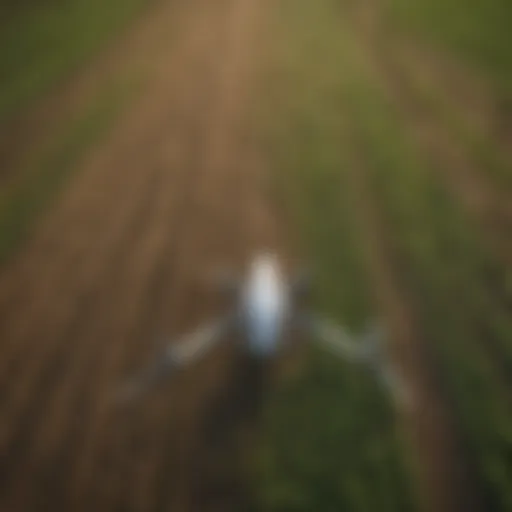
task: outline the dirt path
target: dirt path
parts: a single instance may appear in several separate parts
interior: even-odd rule
[[[1,391],[0,460],[0,510],[238,510],[247,500],[236,446],[219,455],[224,440],[237,437],[233,430],[216,444],[205,437],[220,418],[218,409],[205,409],[207,403],[216,403],[233,377],[241,387],[249,384],[234,372],[234,350],[227,345],[179,378],[169,394],[163,391],[124,416],[111,415],[103,398],[127,373],[143,364],[156,348],[154,340],[157,335],[178,333],[219,309],[217,301],[200,276],[219,263],[240,266],[254,250],[263,245],[282,249],[282,234],[265,194],[264,169],[246,120],[266,5],[256,0],[241,0],[174,2],[164,0],[144,22],[154,21],[141,32],[157,42],[146,70],[150,85],[124,116],[110,137],[92,151],[66,192],[44,219],[21,253],[0,274],[0,387]],[[236,400],[228,410],[234,428],[245,419]],[[179,38],[170,32],[179,25]]]

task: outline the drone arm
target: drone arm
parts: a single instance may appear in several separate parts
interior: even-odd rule
[[[309,317],[304,321],[308,331],[313,335],[315,340],[323,345],[328,350],[338,356],[343,357],[351,362],[365,362],[368,358],[368,348],[365,344],[355,342],[349,333],[341,327],[327,320],[314,317]]]
[[[366,364],[373,372],[377,379],[390,394],[394,402],[403,408],[412,408],[412,397],[391,363],[383,353],[382,346],[383,333],[377,328],[372,328],[365,334],[360,342],[355,342],[348,332],[341,327],[327,321],[314,318],[308,318],[307,325],[311,334],[331,352],[346,359],[350,362]]]
[[[203,355],[217,343],[227,332],[231,326],[233,320],[226,318],[222,319],[207,325],[193,332],[180,341],[167,347],[164,357],[173,365],[181,366],[193,361]]]
[[[128,382],[121,390],[117,397],[117,401],[123,403],[129,402],[143,394],[171,373],[176,369],[192,362],[202,356],[218,342],[222,339],[222,338],[232,326],[233,321],[231,317],[226,317],[211,323],[187,335],[182,339],[167,346],[163,353],[159,355],[153,363],[143,371],[142,375]]]

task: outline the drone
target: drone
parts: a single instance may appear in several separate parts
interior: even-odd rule
[[[288,283],[277,256],[271,253],[256,254],[252,260],[245,280],[222,278],[223,288],[235,296],[235,306],[227,313],[169,344],[141,374],[130,380],[116,393],[116,402],[126,404],[147,393],[152,387],[175,371],[198,360],[226,338],[228,334],[235,333],[241,344],[241,348],[249,358],[264,362],[278,357],[286,347],[285,334],[289,328],[296,329],[331,353],[352,363],[358,363],[368,368],[396,405],[401,407],[410,405],[410,396],[386,354],[384,344],[385,336],[382,328],[375,322],[356,339],[347,330],[333,322],[303,309],[299,305],[310,286],[308,274],[302,273]]]

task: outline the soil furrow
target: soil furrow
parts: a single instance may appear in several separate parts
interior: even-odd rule
[[[189,10],[201,0],[194,0],[187,2],[180,0],[168,1],[163,0],[155,2],[129,27],[109,44],[104,50],[67,77],[36,104],[29,104],[25,111],[6,121],[0,127],[0,161],[2,169],[0,184],[2,190],[7,189],[15,182],[23,178],[23,171],[48,144],[54,135],[61,132],[68,122],[72,119],[106,87],[119,78],[130,77],[136,69],[139,78],[151,73],[155,60],[161,59],[162,53],[167,53],[169,46],[173,46],[175,41],[183,37],[183,29],[187,27],[183,22]]]
[[[159,322],[157,311],[166,311],[169,307],[165,299],[165,287],[169,285],[169,278],[174,268],[177,256],[177,248],[180,244],[181,234],[186,226],[181,227],[182,221],[191,215],[190,204],[199,177],[197,171],[186,164],[188,155],[195,155],[198,136],[196,122],[190,122],[191,118],[196,120],[197,112],[204,113],[205,108],[204,99],[196,98],[191,87],[187,93],[187,102],[190,108],[196,109],[196,112],[189,115],[190,129],[176,135],[176,144],[181,148],[180,155],[175,164],[180,170],[182,177],[177,184],[179,191],[178,197],[172,209],[169,222],[164,218],[160,221],[167,234],[168,240],[161,252],[159,263],[153,272],[146,295],[148,303],[145,307],[145,321],[134,331],[138,340],[144,340]],[[101,431],[101,420],[96,427],[102,435],[96,447],[90,446],[92,450],[98,449],[97,455],[107,459],[112,457],[111,450],[103,444],[108,442],[109,436]],[[202,95],[208,98],[207,90],[208,76],[193,76],[191,80]],[[125,355],[120,355],[121,361],[126,358],[133,360],[132,349],[125,349]],[[97,463],[92,456],[87,456],[84,452],[84,457],[89,458],[90,464]],[[99,461],[95,471],[104,472]],[[137,365],[141,364],[140,356],[137,361]],[[112,495],[112,489],[108,489],[108,494]],[[133,363],[127,366],[134,367]],[[91,441],[95,440],[93,435]]]
[[[21,330],[19,337],[12,332],[7,331],[5,335],[13,347],[13,353],[4,347],[5,358],[1,361],[12,370],[3,373],[2,389],[8,389],[6,384],[23,362],[24,355],[30,348],[34,357],[28,362],[35,365],[40,364],[42,357],[36,357],[38,350],[47,350],[50,342],[43,342],[43,336],[54,337],[53,332],[57,332],[76,322],[83,309],[80,298],[92,293],[96,284],[103,279],[97,276],[103,271],[108,274],[102,267],[106,260],[105,256],[122,232],[120,225],[126,222],[125,215],[134,208],[134,201],[145,178],[144,167],[148,147],[152,147],[156,140],[165,138],[165,127],[180,108],[179,102],[172,110],[162,108],[159,102],[150,96],[150,101],[143,101],[140,109],[136,109],[136,115],[128,120],[137,128],[122,129],[116,143],[111,144],[115,156],[110,156],[106,165],[102,170],[108,173],[110,169],[117,169],[113,175],[118,181],[118,197],[114,186],[98,205],[105,204],[107,210],[103,216],[105,224],[114,223],[109,229],[105,228],[100,232],[102,239],[97,239],[92,243],[89,239],[90,252],[86,251],[83,257],[85,269],[77,266],[72,270],[74,278],[65,275],[61,282],[64,289],[60,289],[55,283],[48,283],[44,276],[30,276],[27,282],[31,283],[26,293],[28,297],[39,299],[30,311],[31,323],[24,321],[28,306],[18,308],[19,314],[13,322],[19,321]],[[102,174],[94,176],[95,168],[83,173],[88,177],[89,186],[81,185],[78,190],[102,188],[104,178]],[[74,199],[81,205],[81,216],[88,220],[88,207],[94,216],[96,206],[86,194]],[[62,232],[66,233],[84,224],[67,212],[57,217],[69,220],[70,227],[54,230],[54,238]],[[48,300],[48,293],[62,295],[62,300],[56,303]],[[130,160],[126,159],[125,150],[136,142],[136,150],[129,153]],[[167,95],[165,85],[171,86],[172,76],[158,90]],[[57,276],[63,275],[57,271],[67,265],[63,264],[51,266]],[[141,159],[140,168],[136,168],[130,173],[135,158]],[[179,68],[191,55],[185,55],[176,63]],[[33,371],[25,364],[23,368],[26,374],[32,375]],[[153,120],[154,126],[150,125],[149,113],[158,118]],[[126,183],[130,183],[132,188],[123,191],[122,186]],[[88,239],[87,228],[80,238]],[[42,255],[36,255],[35,261],[41,260]],[[62,312],[57,309],[57,304],[61,304]],[[142,135],[144,130],[149,131],[149,135]],[[96,186],[90,180],[96,177]],[[140,115],[147,119],[141,123]],[[32,326],[37,327],[36,335]],[[197,43],[191,42],[192,48]],[[73,286],[77,288],[65,289]],[[191,65],[195,64],[192,58]]]
[[[151,205],[151,190],[157,184],[148,178],[146,186],[139,187],[138,191],[145,191],[140,196],[142,201],[133,212],[133,221],[126,227],[125,235],[110,252],[104,274],[96,281],[102,285],[89,294],[85,295],[78,308],[79,312],[74,320],[58,334],[53,351],[41,355],[38,363],[27,376],[24,382],[18,382],[17,390],[23,391],[24,395],[16,395],[12,400],[8,416],[11,420],[11,431],[15,437],[7,438],[8,451],[14,451],[11,457],[4,457],[2,462],[9,471],[9,477],[2,480],[7,487],[11,487],[9,481],[16,473],[16,467],[21,467],[22,474],[27,473],[23,465],[25,461],[24,452],[31,458],[37,458],[37,447],[32,446],[30,435],[34,434],[33,427],[35,423],[40,424],[41,415],[48,419],[53,419],[53,406],[62,393],[67,394],[73,389],[67,378],[76,379],[81,371],[75,366],[87,364],[87,351],[93,348],[99,333],[95,331],[90,339],[82,340],[81,334],[96,323],[96,319],[100,319],[112,312],[117,296],[108,298],[108,290],[112,288],[115,293],[116,279],[112,274],[119,268],[120,262],[126,263],[126,253],[143,229],[147,229],[143,222],[147,217],[147,212]],[[45,436],[45,421],[35,436]],[[61,438],[56,438],[53,444],[47,440],[46,450],[50,450]],[[30,400],[28,407],[23,406]],[[43,343],[47,340],[42,336]]]
[[[204,133],[205,137],[199,163],[204,179],[195,199],[205,208],[198,221],[201,229],[199,238],[197,227],[191,226],[188,238],[182,242],[183,252],[176,270],[175,294],[169,298],[169,302],[177,305],[172,310],[184,328],[190,327],[194,318],[199,319],[210,309],[208,297],[192,286],[194,275],[190,270],[205,267],[204,255],[212,256],[212,247],[219,248],[218,256],[224,256],[223,263],[233,262],[235,266],[241,254],[235,247],[240,247],[240,226],[245,226],[245,219],[237,215],[237,201],[227,209],[226,202],[231,184],[245,177],[247,163],[244,158],[237,158],[237,118],[241,117],[240,106],[240,82],[242,57],[230,54],[232,48],[243,48],[243,44],[237,44],[228,41],[229,51],[226,57],[226,71],[220,71],[217,102]],[[147,490],[141,497],[140,491],[132,500],[136,503],[145,503],[156,492],[151,484],[159,474],[169,482],[162,481],[159,501],[161,506],[183,509],[195,509],[194,498],[199,477],[196,473],[198,460],[197,443],[201,443],[201,431],[198,424],[198,415],[207,402],[218,393],[226,379],[226,367],[231,357],[227,348],[208,358],[208,370],[205,375],[205,363],[190,369],[184,385],[194,386],[188,390],[185,397],[173,397],[171,404],[155,414],[156,439],[169,437],[164,449],[155,442],[147,453],[148,465],[155,476],[147,475],[148,466],[144,465],[142,473],[146,475]],[[245,14],[242,10],[249,8],[241,3],[231,6],[234,18],[228,30],[238,30],[234,37],[239,38],[247,27],[238,17]],[[155,466],[149,463],[157,457],[157,453],[168,456]],[[222,251],[218,239],[228,238]],[[140,481],[140,470],[135,470],[134,480]],[[189,256],[204,259],[191,264]],[[201,453],[201,457],[212,460],[207,453]],[[210,181],[212,176],[216,177],[215,182]],[[238,88],[233,96],[233,87]],[[170,412],[164,410],[172,407]]]
[[[218,312],[221,302],[205,279],[218,265],[240,269],[254,251],[265,247],[284,252],[276,215],[267,202],[262,163],[252,138],[248,114],[264,4],[254,0],[196,1],[174,8],[170,0],[153,12],[156,34],[138,32],[136,67],[143,66],[149,83],[109,137],[89,155],[63,195],[42,220],[21,252],[0,275],[0,329],[3,355],[0,370],[3,398],[1,440],[2,506],[10,510],[104,510],[125,509],[238,510],[250,503],[238,444],[232,441],[223,463],[208,441],[220,427],[223,440],[238,436],[245,427],[252,428],[250,415],[232,392],[232,386],[239,386],[240,397],[251,391],[251,382],[240,372],[234,338],[173,381],[170,400],[159,390],[121,415],[113,414],[105,397],[135,368],[140,368],[155,349],[150,340],[156,332],[177,335]],[[93,79],[62,101],[73,108],[77,97],[90,95],[99,85]],[[175,12],[181,23],[179,36],[167,49],[165,27],[176,27]],[[151,63],[141,63],[142,48],[152,47]],[[37,272],[42,261],[48,262],[47,273]],[[59,125],[61,118],[57,113],[52,122]],[[41,140],[37,130],[29,136]]]

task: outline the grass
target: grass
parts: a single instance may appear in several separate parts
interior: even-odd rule
[[[32,164],[32,168],[22,171],[23,179],[17,182],[14,187],[0,198],[0,263],[4,263],[15,251],[25,239],[45,207],[53,201],[72,175],[79,167],[80,159],[92,145],[106,133],[130,95],[132,91],[131,87],[112,85],[81,112],[74,121],[68,123],[64,131],[56,136],[43,153],[42,157]]]
[[[374,192],[390,226],[397,260],[404,282],[412,292],[426,338],[434,344],[440,371],[447,394],[457,418],[459,432],[468,452],[483,498],[490,510],[510,510],[512,497],[508,487],[512,469],[510,458],[512,419],[509,396],[512,337],[512,322],[506,318],[510,300],[504,281],[489,279],[490,275],[506,276],[506,271],[487,249],[484,237],[470,221],[466,213],[438,180],[438,173],[428,167],[428,159],[418,151],[405,126],[369,73],[361,71],[346,90],[348,121],[359,142],[359,152],[363,154],[372,178]]]
[[[54,1],[23,2],[17,6],[0,6],[0,101],[0,123],[4,122],[11,116],[28,105],[55,83],[76,68],[101,47],[146,4],[149,0],[67,0],[58,2]]]
[[[486,2],[454,0],[421,0],[417,2],[410,2],[406,0],[388,0],[389,15],[400,24],[417,33],[438,46],[447,48],[471,65],[481,69],[492,78],[497,86],[508,98],[512,100],[512,56],[509,21],[512,15],[512,4],[506,0],[490,0]]]
[[[407,77],[414,91],[418,105],[432,113],[444,127],[455,141],[464,147],[467,153],[479,168],[484,177],[494,183],[494,187],[510,191],[512,184],[512,168],[508,156],[502,147],[496,142],[494,134],[486,134],[482,128],[468,122],[456,113],[449,98],[443,94],[442,86],[421,78],[412,70],[406,70]]]
[[[512,340],[510,273],[486,244],[487,239],[441,181],[429,158],[421,152],[402,117],[379,84],[372,62],[365,57],[346,12],[347,4],[333,0],[281,0],[273,32],[273,61],[262,122],[268,150],[274,164],[278,196],[286,202],[303,243],[303,254],[308,257],[317,273],[317,305],[353,328],[359,328],[374,309],[363,266],[347,174],[354,154],[368,172],[370,188],[386,225],[400,287],[406,289],[423,338],[429,341],[445,398],[453,413],[454,422],[474,484],[474,493],[482,498],[486,510],[505,512],[512,510],[512,412],[510,399]],[[275,511],[344,510],[412,510],[418,504],[409,456],[396,432],[392,413],[373,383],[353,369],[312,349],[301,376],[279,390],[266,412],[266,426],[257,482],[262,496],[262,509]],[[505,169],[486,169],[499,158],[496,149],[454,125],[454,121],[438,112],[439,123],[450,129],[483,171],[500,186],[508,184]],[[497,59],[482,69],[491,75],[498,69]],[[468,7],[468,16],[474,14],[475,5]],[[486,37],[485,27],[477,37]],[[428,100],[418,95],[419,104]]]
[[[482,297],[497,292],[488,288],[485,271],[488,260],[474,229],[448,194],[434,179],[435,173],[428,171],[393,113],[375,90],[360,87],[351,92],[350,102],[353,108],[351,117],[364,152],[389,223],[394,226],[394,241],[404,279],[414,292],[424,331],[436,347],[442,377],[458,419],[460,428],[480,480],[483,493],[491,510],[509,510],[512,503],[508,484],[511,468],[509,461],[512,421],[505,375],[499,376],[510,353],[512,326],[509,321],[500,329],[496,329],[499,309],[483,307]],[[499,348],[493,357],[486,348],[490,344],[496,344]]]
[[[354,330],[359,330],[375,314],[369,293],[348,183],[349,152],[343,145],[343,103],[341,93],[348,75],[339,59],[345,59],[351,43],[339,32],[338,17],[342,14],[334,1],[281,0],[273,32],[277,43],[273,45],[274,59],[261,122],[266,133],[265,141],[275,166],[277,195],[286,203],[299,232],[303,253],[315,270],[316,306]],[[402,511],[414,509],[414,488],[408,473],[408,457],[397,430],[393,411],[382,392],[364,371],[312,349],[300,376],[277,391],[267,409],[261,456],[258,461],[257,485],[261,498],[261,510],[284,511],[342,510],[353,511],[387,510]]]
[[[282,510],[305,511],[321,510],[334,511],[411,510],[410,496],[403,470],[403,462],[400,458],[401,446],[391,427],[393,423],[392,413],[370,379],[362,378],[352,370],[319,354],[312,353],[306,369],[300,378],[277,394],[267,409],[266,436],[260,458],[260,485],[262,500],[262,510]]]

